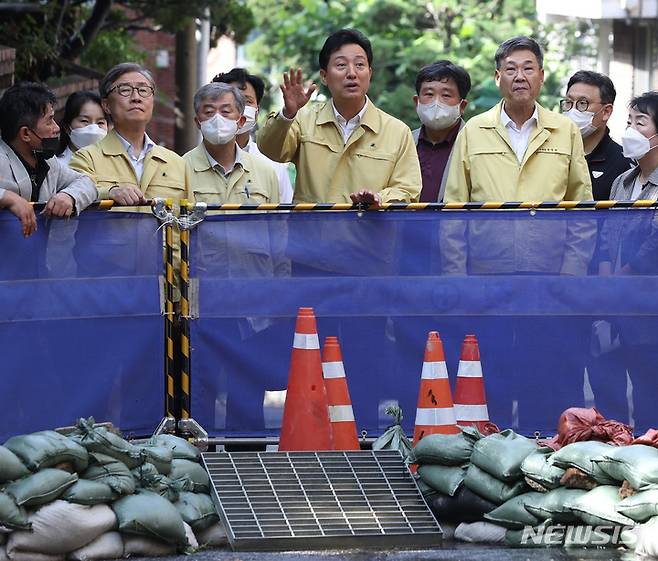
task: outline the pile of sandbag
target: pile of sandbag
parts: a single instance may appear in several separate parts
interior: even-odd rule
[[[134,445],[104,427],[94,426],[93,419],[80,420],[71,434],[63,435],[54,431],[45,431],[12,437],[0,449],[0,559],[43,561],[112,559],[126,557],[170,555],[178,552],[190,552],[201,546],[225,545],[226,539],[210,496],[208,475],[199,463],[199,451],[184,439],[169,435],[157,435],[141,446]]]

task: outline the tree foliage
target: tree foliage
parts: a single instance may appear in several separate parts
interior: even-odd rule
[[[591,27],[569,23],[545,25],[537,21],[534,0],[295,0],[277,4],[268,0],[248,0],[257,18],[257,37],[247,51],[261,71],[269,72],[276,82],[287,67],[302,67],[305,74],[319,84],[318,53],[328,34],[343,27],[352,27],[360,30],[372,41],[374,54],[373,78],[369,95],[379,107],[414,126],[418,123],[412,100],[415,76],[422,66],[440,59],[448,59],[464,67],[471,75],[473,86],[466,115],[479,113],[491,107],[500,98],[494,82],[494,55],[499,43],[515,35],[531,35],[544,45],[546,77],[541,102],[552,108],[560,95],[560,88],[568,69],[564,61],[574,54],[588,54],[586,35],[593,32]]]
[[[164,30],[172,33],[181,29],[193,18],[204,18],[207,13],[211,22],[212,37],[215,41],[222,35],[232,36],[238,43],[244,41],[254,24],[254,18],[250,8],[241,0],[187,0],[183,2],[176,0],[57,0],[45,2],[0,2],[0,42],[17,49],[16,74],[18,79],[43,80],[65,73],[68,63],[76,61],[82,56],[82,62],[102,73],[116,63],[128,60],[143,60],[145,53],[141,52],[132,39],[131,32],[140,30],[149,31]]]

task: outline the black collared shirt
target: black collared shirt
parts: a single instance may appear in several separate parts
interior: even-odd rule
[[[14,152],[25,168],[32,183],[32,190],[30,202],[39,202],[39,195],[41,187],[48,173],[50,168],[45,159],[36,154],[36,167],[30,166],[14,149]]]
[[[593,196],[595,200],[608,200],[610,196],[611,187],[615,179],[620,175],[632,167],[632,161],[622,155],[622,147],[611,139],[609,135],[609,129],[606,128],[606,133],[598,144],[591,153],[585,156],[588,166],[592,183]]]

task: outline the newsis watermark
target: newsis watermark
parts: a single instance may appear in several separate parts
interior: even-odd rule
[[[535,527],[525,525],[521,538],[521,545],[552,546],[569,546],[576,547],[580,546],[605,547],[625,545],[630,547],[637,536],[632,532],[627,532],[622,541],[622,533],[633,528],[633,526],[603,525],[592,526],[585,525],[545,524]]]

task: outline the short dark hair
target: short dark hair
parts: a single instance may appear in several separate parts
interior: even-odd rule
[[[658,129],[658,91],[648,91],[639,96],[634,97],[629,103],[629,107],[637,111],[651,116],[657,131]]]
[[[155,90],[155,82],[151,73],[147,69],[140,65],[135,63],[120,63],[111,68],[100,81],[99,86],[99,92],[102,99],[107,98],[114,82],[123,75],[132,72],[141,73]]]
[[[356,44],[363,48],[366,54],[369,66],[372,67],[373,58],[372,47],[368,38],[359,31],[355,29],[341,29],[331,34],[325,41],[320,51],[318,59],[320,68],[326,71],[329,61],[331,55],[345,45],[352,44]]]
[[[66,129],[70,127],[73,120],[78,117],[84,105],[89,102],[93,102],[102,108],[100,95],[93,91],[85,90],[72,93],[68,98],[65,105],[63,117],[59,123],[61,131],[60,134],[60,144],[59,153],[63,153],[70,141],[70,136]],[[109,117],[105,115],[106,119]]]
[[[0,127],[2,138],[5,142],[10,142],[15,139],[21,127],[26,126],[32,129],[36,128],[38,120],[46,114],[49,106],[55,107],[57,100],[55,95],[45,84],[32,82],[22,82],[8,88],[0,100]]]
[[[458,88],[459,93],[462,99],[465,99],[471,88],[471,81],[470,76],[464,68],[458,66],[447,60],[439,60],[422,68],[416,76],[415,85],[416,93],[420,95],[420,90],[424,82],[440,81],[446,78],[450,78],[454,80]]]
[[[226,73],[220,73],[215,76],[212,81],[215,82],[231,84],[234,83],[238,83],[240,89],[244,90],[246,83],[251,84],[255,91],[257,104],[260,104],[261,100],[263,97],[265,89],[265,82],[258,76],[249,74],[246,69],[236,67]]]
[[[543,52],[541,47],[537,41],[527,36],[516,36],[503,42],[496,51],[495,58],[496,69],[500,69],[503,59],[510,55],[512,52],[520,50],[529,50],[535,55],[540,68],[543,68]]]
[[[581,70],[577,72],[569,79],[567,87],[567,92],[574,84],[581,83],[598,87],[601,103],[606,104],[613,104],[616,97],[616,91],[613,83],[608,76],[593,71]]]

